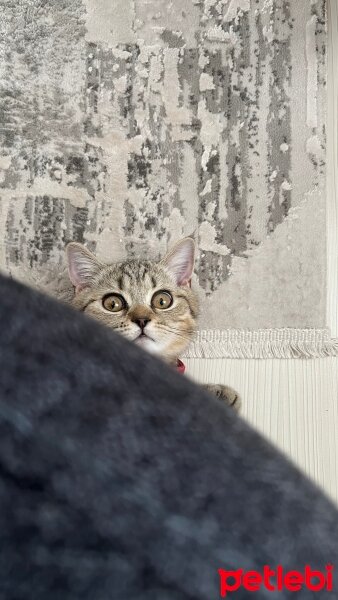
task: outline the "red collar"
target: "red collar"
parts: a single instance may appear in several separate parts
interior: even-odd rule
[[[183,374],[185,371],[186,367],[183,362],[179,359],[177,359],[176,366],[177,371]]]

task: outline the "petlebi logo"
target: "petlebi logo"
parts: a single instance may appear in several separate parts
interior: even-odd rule
[[[294,570],[286,571],[283,566],[279,565],[273,569],[267,565],[264,566],[261,572],[252,570],[247,572],[242,569],[232,570],[219,569],[218,572],[220,580],[220,594],[221,598],[226,598],[230,592],[233,599],[234,595],[233,592],[244,589],[250,592],[258,592],[264,588],[269,591],[286,591],[296,592],[305,589],[315,592],[324,590],[329,592],[333,591],[333,565],[329,564],[325,566],[325,571],[321,571],[306,565],[302,571]]]

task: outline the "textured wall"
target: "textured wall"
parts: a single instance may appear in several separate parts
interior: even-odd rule
[[[322,191],[325,172],[325,3],[321,0],[114,0],[42,0],[0,1],[2,35],[0,39],[1,59],[1,264],[3,269],[24,280],[39,280],[50,289],[56,288],[53,270],[62,268],[64,244],[72,239],[84,242],[101,256],[113,261],[146,253],[155,257],[180,236],[194,232],[201,248],[195,279],[203,302],[202,327],[220,329],[231,327],[325,327],[325,205]]]

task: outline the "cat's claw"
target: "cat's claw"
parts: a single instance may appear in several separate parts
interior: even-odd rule
[[[212,384],[208,384],[203,387],[211,393],[227,404],[229,406],[238,413],[241,407],[241,399],[238,393],[232,388],[228,386],[219,384],[214,385]]]

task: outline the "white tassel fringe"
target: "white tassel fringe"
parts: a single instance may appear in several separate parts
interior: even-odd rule
[[[302,329],[283,328],[279,329],[260,329],[255,331],[234,329],[224,330],[202,330],[198,332],[195,340],[190,346],[183,356],[187,358],[265,358],[314,358],[338,355],[338,339],[331,339],[329,329]]]

